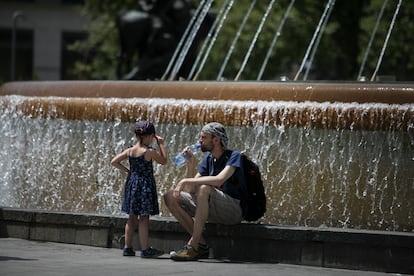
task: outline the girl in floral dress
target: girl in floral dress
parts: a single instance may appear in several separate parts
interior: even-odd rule
[[[132,245],[134,232],[139,222],[139,237],[141,248],[141,257],[146,258],[153,258],[162,255],[164,252],[149,246],[148,235],[149,237],[149,216],[158,214],[159,210],[155,179],[153,172],[153,160],[160,164],[165,165],[167,162],[167,152],[165,147],[163,138],[155,134],[155,129],[153,124],[148,121],[139,121],[135,126],[135,132],[137,140],[136,144],[132,147],[127,149],[113,158],[110,164],[128,174],[125,186],[124,198],[122,204],[122,212],[127,213],[129,216],[125,229],[125,245],[123,252],[123,256],[135,256],[135,252]],[[160,152],[150,146],[154,138],[157,142]],[[129,159],[129,169],[121,163],[125,159]]]

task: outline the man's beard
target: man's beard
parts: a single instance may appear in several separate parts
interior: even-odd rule
[[[207,145],[202,144],[201,147],[201,151],[204,152],[210,152],[212,149],[212,147],[208,147]]]

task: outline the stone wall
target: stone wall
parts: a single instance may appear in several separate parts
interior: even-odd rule
[[[205,231],[209,243],[212,248],[211,257],[236,261],[261,262],[275,262],[337,268],[406,273],[414,273],[414,233],[357,230],[324,228],[292,227],[246,223],[240,225],[228,226],[207,223]],[[108,216],[92,214],[82,214],[8,208],[0,208],[0,238],[18,238],[32,240],[68,243],[102,247],[122,247],[122,237],[127,217],[121,216]],[[181,248],[188,237],[179,224],[173,219],[166,218],[152,217],[150,221],[150,244],[167,252]],[[134,245],[139,249],[138,238],[136,234]]]

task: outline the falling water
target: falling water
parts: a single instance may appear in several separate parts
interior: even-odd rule
[[[124,181],[124,176],[108,164],[112,157],[134,143],[133,122],[126,120],[125,115],[135,119],[143,114],[155,122],[157,133],[164,136],[170,157],[186,145],[194,142],[204,121],[212,120],[217,113],[228,119],[227,126],[231,149],[247,150],[248,155],[258,162],[262,170],[268,202],[268,210],[262,222],[273,224],[410,231],[414,230],[414,206],[412,201],[414,190],[414,122],[412,105],[365,104],[349,103],[330,104],[326,103],[263,101],[228,101],[157,99],[114,99],[71,99],[7,96],[1,98],[2,104],[0,138],[1,206],[90,213],[119,214]],[[170,161],[166,166],[155,165],[155,173],[163,216],[170,216],[160,196],[184,175],[184,170],[177,168]],[[70,104],[77,101],[87,112],[83,114],[69,106],[62,112],[58,102]],[[99,102],[98,115],[107,119],[88,119],[88,114],[94,107],[95,102]],[[305,123],[310,117],[315,121],[321,119],[321,126],[316,128],[313,122],[301,124],[302,117]],[[372,130],[359,129],[358,124],[373,124]],[[368,119],[368,123],[358,123],[358,117]],[[407,121],[392,121],[397,115]],[[352,117],[355,122],[350,124],[345,121]],[[330,117],[320,113],[325,111]]]
[[[279,36],[280,36],[284,25],[289,14],[295,2],[295,0],[291,0],[291,1],[287,8],[275,34],[273,38],[268,51],[262,65],[257,78],[256,80],[261,80],[265,69],[275,46]]]
[[[169,79],[171,80],[175,79],[176,75],[180,69],[193,42],[210,8],[213,1],[214,0],[208,0],[205,4],[201,9],[200,13],[196,18],[193,26],[190,32],[189,33],[187,40],[184,44],[184,47],[179,51],[179,55],[177,60],[174,66]]]
[[[361,63],[360,69],[357,78],[357,80],[360,80],[362,76],[362,75],[368,56],[369,53],[376,33],[379,25],[381,21],[383,13],[387,4],[388,0],[384,0],[384,1],[379,14],[376,21],[375,25],[371,34],[369,42],[367,47],[364,53],[363,59]]]
[[[261,32],[265,22],[274,4],[275,0],[271,0],[267,8],[255,34],[253,38],[249,48],[246,54],[238,73],[237,74],[235,78],[235,80],[239,80],[241,75],[245,68],[252,52],[258,38]]]
[[[325,18],[332,7],[335,1],[333,0],[328,0],[327,5],[326,3],[325,9],[318,24],[317,28],[316,28],[313,36],[305,53],[305,55],[303,59],[299,69],[295,76],[294,80],[298,80],[299,77],[305,65],[308,61],[308,57],[311,50],[314,46],[315,40],[320,31]]]
[[[402,1],[403,0],[399,0],[388,30],[387,35],[385,40],[379,57],[377,63],[376,67],[372,76],[371,77],[371,81],[373,81],[374,80],[376,76],[382,61],[383,56],[385,52],[386,47],[387,47],[390,36],[400,8]]]
[[[169,73],[176,60],[176,59],[182,48],[184,43],[187,41],[188,34],[192,28],[194,23],[197,18],[197,14],[198,15],[206,0],[203,0],[200,4],[196,10],[189,23],[178,44],[164,73],[162,77],[162,80],[166,80]]]
[[[219,34],[224,22],[226,19],[229,12],[233,6],[234,2],[234,0],[229,0],[224,3],[215,23],[212,28],[213,31],[214,29],[214,36],[213,36],[205,53],[202,61],[193,79],[191,72],[188,79],[190,79],[197,80],[199,75],[201,72],[205,64],[213,46]],[[217,28],[215,28],[215,24],[219,21]],[[197,59],[193,67],[194,67],[194,69],[197,64]],[[199,56],[204,52],[200,51]]]
[[[307,80],[309,72],[312,67],[313,61],[315,55],[320,42],[321,38],[326,27],[328,21],[330,17],[332,11],[335,4],[335,1],[331,1],[327,13],[324,17],[320,30],[318,30],[318,33],[317,38],[315,44],[312,48],[312,53],[311,51],[310,57],[307,63],[306,70],[304,74],[303,80]]]
[[[249,18],[252,11],[256,3],[256,0],[252,0],[250,5],[248,9],[238,30],[236,33],[234,38],[229,49],[226,54],[225,59],[221,67],[218,75],[216,79],[217,80],[221,80],[224,70],[225,69],[232,54],[236,44],[241,34],[241,33],[245,26],[248,18]]]

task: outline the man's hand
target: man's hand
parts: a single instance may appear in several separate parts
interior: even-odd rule
[[[176,186],[173,191],[173,197],[177,199],[181,198],[180,197],[180,193],[183,189],[184,185],[182,179]]]

